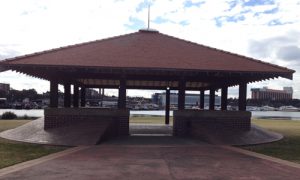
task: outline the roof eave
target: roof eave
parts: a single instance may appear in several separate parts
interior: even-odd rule
[[[6,71],[10,69],[0,64],[0,73]]]
[[[68,66],[50,65],[46,65],[26,64],[12,64],[9,62],[2,61],[1,63],[0,61],[0,72],[6,71],[7,70],[14,69],[13,67],[19,66],[28,67],[47,67],[51,68],[55,67],[66,68],[72,67],[77,69],[78,68],[85,68],[99,69],[97,68],[104,69],[108,69],[106,68],[113,69],[127,69],[125,70],[134,69],[145,70],[145,68],[129,67],[124,68],[118,67],[94,67],[86,66],[88,67],[76,66],[72,66],[66,65]],[[261,73],[278,74],[276,75],[287,79],[293,80],[293,73],[295,73],[295,70],[285,69],[285,72],[279,72],[281,71],[275,72],[271,72],[251,71],[234,71],[214,70],[206,70],[186,69],[179,69],[153,68],[153,70],[161,70],[166,71],[164,70],[175,71],[196,71],[201,72],[199,71],[206,72],[212,72],[239,73]],[[148,70],[150,69],[148,68],[147,68]]]
[[[293,73],[295,72],[290,72],[292,73],[287,73],[280,75],[281,77],[291,80],[293,80]]]

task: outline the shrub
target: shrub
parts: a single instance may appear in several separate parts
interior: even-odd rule
[[[17,117],[18,116],[14,113],[9,111],[8,112],[4,112],[1,117],[3,119],[16,119]]]

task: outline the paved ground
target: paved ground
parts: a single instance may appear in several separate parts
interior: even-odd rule
[[[0,179],[54,179],[141,179],[145,180],[149,179],[153,180],[160,179],[273,179],[277,180],[299,179],[300,175],[300,168],[295,168],[270,161],[239,153],[220,146],[211,145],[191,140],[177,139],[170,137],[144,137],[134,137],[127,140],[128,144],[124,139],[111,142],[97,146],[91,146],[52,160],[46,161],[34,166],[19,170],[10,174],[0,177]],[[161,145],[162,141],[167,144]],[[140,145],[139,142],[145,142]]]

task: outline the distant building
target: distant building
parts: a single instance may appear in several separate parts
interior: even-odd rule
[[[9,93],[10,89],[10,84],[0,83],[0,91],[2,91],[6,93],[7,95]]]
[[[292,99],[293,95],[293,88],[291,87],[284,87],[283,90],[279,90],[269,89],[266,87],[262,87],[264,88],[252,88],[251,91],[252,92],[251,97],[252,99],[263,100],[287,100]]]
[[[186,94],[185,97],[185,106],[190,107],[195,106],[199,106],[200,100],[200,95],[198,94]],[[156,93],[152,95],[152,103],[154,103],[160,106],[161,107],[165,107],[166,103],[166,94],[164,93]],[[178,94],[175,93],[171,93],[170,96],[170,105],[177,106],[178,100]],[[215,104],[216,106],[220,106],[221,102],[221,97],[216,95],[215,98]],[[209,106],[209,95],[205,95],[204,106]]]

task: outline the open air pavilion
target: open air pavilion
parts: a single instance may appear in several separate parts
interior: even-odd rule
[[[126,107],[126,89],[150,89],[166,91],[166,124],[169,124],[170,90],[178,90],[178,110],[174,111],[173,135],[181,137],[191,136],[196,137],[202,137],[204,132],[224,133],[228,132],[232,133],[238,132],[235,136],[246,133],[250,136],[254,135],[251,125],[251,113],[246,111],[247,87],[248,83],[282,77],[292,79],[294,71],[286,68],[254,59],[205,46],[160,33],[158,31],[145,29],[134,33],[114,37],[50,50],[4,60],[0,62],[1,71],[12,70],[34,77],[50,81],[50,107],[44,110],[44,120],[38,127],[42,131],[47,132],[47,136],[51,137],[51,132],[58,134],[68,134],[65,130],[76,124],[80,124],[74,131],[82,131],[81,136],[85,133],[83,124],[93,127],[92,133],[97,132],[92,143],[118,136],[129,136],[129,111]],[[118,109],[89,108],[85,107],[85,94],[86,88],[118,89]],[[200,110],[185,110],[185,91],[199,91],[200,105]],[[239,86],[238,111],[227,111],[227,103],[228,87]],[[58,107],[58,84],[64,85],[64,107]],[[221,110],[215,110],[215,92],[221,89]],[[204,110],[204,91],[209,91],[210,99],[209,110]],[[28,137],[27,141],[39,142],[38,138],[33,138],[34,134],[28,132],[29,125],[26,132],[33,140]],[[249,143],[259,143],[269,141],[264,138]],[[54,143],[61,142],[56,139]],[[70,94],[73,88],[73,96]],[[67,137],[73,139],[78,137]],[[25,134],[22,130],[24,139]]]

